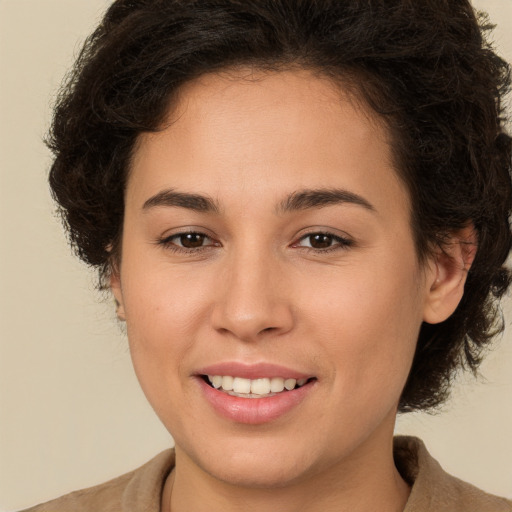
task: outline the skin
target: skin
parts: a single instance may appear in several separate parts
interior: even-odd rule
[[[207,75],[185,86],[164,130],[140,136],[128,179],[121,259],[111,282],[121,318],[125,319],[134,367],[145,394],[176,442],[177,463],[167,482],[162,510],[202,511],[206,502],[210,511],[402,511],[410,491],[393,464],[392,437],[398,401],[410,368],[421,322],[440,322],[452,313],[462,295],[469,258],[456,242],[449,247],[449,256],[439,251],[420,267],[412,238],[409,195],[393,167],[385,126],[339,87],[305,70],[270,73]],[[297,407],[275,420],[259,425],[241,424],[218,415],[205,400],[197,384],[196,369],[223,361],[278,363],[316,377],[315,386]],[[296,191],[339,188],[363,198],[371,207],[345,202],[282,212],[278,205]],[[198,211],[182,206],[144,204],[151,198],[167,190],[204,195],[217,203],[217,211]],[[190,230],[207,234],[202,248],[177,253],[182,238],[169,236]],[[328,250],[311,247],[310,234],[331,233]],[[334,237],[350,240],[348,246]]]

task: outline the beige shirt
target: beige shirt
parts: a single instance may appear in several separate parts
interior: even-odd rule
[[[415,437],[395,437],[395,463],[403,478],[413,487],[404,512],[512,512],[512,501],[488,494],[444,472],[438,462],[430,456],[422,442]],[[160,512],[160,501],[165,479],[174,466],[174,451],[168,450],[161,453],[142,467],[106,483],[90,488],[74,492],[50,502],[29,509],[24,512]]]

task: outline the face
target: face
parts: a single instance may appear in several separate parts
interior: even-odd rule
[[[431,271],[419,267],[411,230],[409,197],[394,169],[384,127],[337,86],[304,70],[253,76],[254,80],[233,76],[207,75],[186,86],[165,130],[141,136],[128,179],[121,262],[111,284],[126,322],[133,364],[147,398],[175,440],[178,459],[225,482],[257,486],[281,486],[353,461],[391,439],[398,400],[408,375],[432,280]]]

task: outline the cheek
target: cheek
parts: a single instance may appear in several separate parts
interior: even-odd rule
[[[208,307],[205,303],[205,282],[200,282],[191,275],[169,270],[168,266],[152,262],[150,267],[144,264],[144,258],[126,258],[123,262],[123,296],[126,319],[127,334],[134,368],[142,388],[158,414],[162,417],[164,404],[174,400],[177,395],[170,390],[176,390],[187,377],[187,362],[204,327],[204,317]]]
[[[356,396],[365,401],[375,401],[387,393],[390,399],[398,399],[411,366],[422,317],[422,304],[415,271],[415,266],[403,260],[401,270],[384,264],[365,267],[365,272],[352,268],[340,273],[339,279],[325,282],[321,294],[309,297],[308,304],[302,307],[309,310],[309,318],[313,319],[316,336],[329,358],[333,380],[341,396]],[[411,270],[404,273],[404,268]]]
[[[198,318],[204,313],[206,294],[208,287],[204,280],[199,280],[195,273],[181,271],[168,265],[151,262],[151,270],[147,270],[148,266],[144,265],[143,259],[130,264],[126,262],[123,284],[123,293],[128,329],[132,331],[135,338],[134,342],[139,343],[143,340],[148,344],[156,346],[161,344],[168,345],[179,340],[185,341],[178,333],[188,330],[197,325]]]

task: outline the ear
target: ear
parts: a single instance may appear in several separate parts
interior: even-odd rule
[[[428,323],[435,324],[444,321],[454,312],[463,296],[465,284],[468,272],[474,260],[477,249],[477,239],[474,227],[472,225],[451,234],[441,247],[437,249],[430,262],[428,289],[424,312],[423,320]]]
[[[124,321],[126,320],[125,315],[123,297],[119,272],[116,268],[113,268],[111,272],[110,279],[110,288],[113,294],[116,307],[116,313],[119,320]]]

